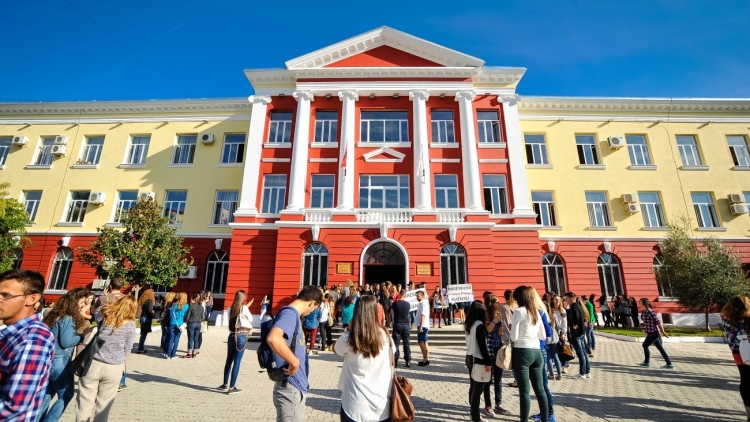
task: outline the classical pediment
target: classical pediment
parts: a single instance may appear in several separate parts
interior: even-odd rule
[[[366,162],[402,162],[406,155],[390,148],[386,147],[382,147],[366,153],[363,156]]]

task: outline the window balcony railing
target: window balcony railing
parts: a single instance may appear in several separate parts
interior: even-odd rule
[[[437,221],[443,223],[455,223],[464,222],[465,218],[465,213],[460,211],[443,210],[439,210],[437,214]]]
[[[356,218],[357,222],[372,223],[391,223],[412,222],[412,212],[407,210],[396,210],[392,211],[382,210],[358,210]]]
[[[332,214],[330,210],[305,210],[304,215],[305,221],[314,222],[330,222],[332,218]]]

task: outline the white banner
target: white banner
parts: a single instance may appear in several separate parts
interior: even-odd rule
[[[426,290],[425,288],[421,288],[419,289],[411,290],[407,292],[404,298],[401,298],[406,301],[410,304],[410,311],[416,311],[418,306],[418,302],[416,297],[416,293],[421,290],[425,295],[425,299],[423,300],[427,300]]]
[[[466,302],[470,302],[474,301],[474,294],[473,289],[471,284],[459,284],[455,285],[448,285],[447,290],[448,301],[450,304]]]

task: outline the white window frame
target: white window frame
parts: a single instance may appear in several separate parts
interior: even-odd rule
[[[667,226],[659,192],[650,191],[648,192],[638,192],[638,197],[643,219],[644,227],[653,228],[663,228]],[[656,198],[656,202],[646,200],[644,194],[655,195]],[[651,223],[656,221],[656,225]]]
[[[549,160],[546,142],[546,134],[541,134],[531,133],[529,134],[524,134],[525,147],[527,158],[527,164],[537,165],[544,164],[544,165],[549,164]],[[541,137],[541,142],[532,138],[533,137]]]
[[[12,269],[15,270],[21,268],[23,261],[24,256],[23,251],[21,248],[15,248],[13,252],[13,260]]]
[[[150,145],[151,135],[131,135],[125,157],[125,165],[145,165],[148,157],[148,152]]]
[[[29,215],[29,221],[34,222],[37,214],[39,205],[43,192],[42,190],[31,190],[23,192],[23,198],[24,208]],[[34,192],[39,192],[39,199],[29,199],[28,194]],[[31,211],[29,208],[31,205]]]
[[[67,286],[74,260],[74,254],[73,250],[67,247],[62,247],[56,252],[50,272],[50,275],[48,279],[47,290],[58,291],[63,291],[67,290]],[[61,276],[63,280],[59,280]]]
[[[227,225],[230,223],[234,222],[234,213],[238,207],[239,199],[239,191],[229,190],[217,190],[215,195],[214,210],[212,218],[212,225]],[[223,194],[234,194],[234,200],[230,199],[226,200],[221,200],[219,196]],[[227,214],[225,219],[223,213],[226,209]]]
[[[39,141],[39,147],[38,154],[34,160],[34,165],[41,166],[51,166],[54,157],[52,153],[52,150],[55,144],[56,136],[42,136]]]
[[[226,292],[229,264],[229,256],[227,252],[223,250],[214,250],[208,257],[206,267],[204,282],[204,290],[212,292],[214,294],[225,294]],[[216,288],[216,284],[217,280],[219,284],[218,288]]]
[[[691,197],[699,228],[718,228],[722,226],[719,220],[713,196],[711,192],[691,192]],[[706,195],[708,198],[708,202],[696,202],[695,195]],[[707,219],[710,224],[707,225]]]
[[[263,188],[261,214],[268,214],[277,215],[285,208],[286,202],[286,192],[288,179],[286,174],[267,174],[263,176]],[[268,186],[269,177],[283,177],[284,183],[281,185]]]
[[[188,192],[187,190],[182,190],[178,189],[176,190],[166,190],[165,192],[162,216],[169,218],[168,224],[172,226],[181,226],[184,221],[184,216],[186,209],[187,196]],[[170,200],[169,197],[170,193],[179,193],[184,191],[185,195],[184,201],[176,199]],[[172,211],[176,211],[176,215],[173,221],[171,214]]]
[[[635,134],[627,135],[625,135],[631,166],[648,166],[652,165],[651,159],[648,147],[648,143],[645,135]]]
[[[477,110],[477,122],[478,130],[477,135],[480,144],[485,143],[502,143],[503,141],[502,133],[501,129],[499,112],[496,110]],[[495,119],[480,119],[480,113],[495,113]]]
[[[103,147],[105,139],[105,136],[86,136],[82,151],[81,156],[76,164],[83,165],[98,165],[100,160]],[[91,144],[90,141],[94,139],[101,140],[101,144]],[[93,158],[90,161],[89,158]]]
[[[436,109],[431,111],[431,129],[432,133],[431,142],[436,143],[447,144],[456,143],[455,135],[453,110],[444,110]],[[451,113],[451,119],[436,119],[432,117],[436,112],[439,113]]]
[[[309,285],[322,286],[327,284],[328,278],[329,254],[327,247],[322,243],[317,242],[308,245],[303,253],[303,260],[302,283],[302,287]]]
[[[537,215],[536,222],[545,227],[554,227],[558,226],[557,222],[556,209],[554,198],[554,192],[550,191],[531,191],[532,201],[532,207]],[[551,200],[538,199],[534,199],[534,194],[548,194],[551,196]]]
[[[64,223],[83,223],[88,206],[88,202],[90,194],[90,191],[71,191],[69,194],[68,206],[65,215]],[[74,199],[75,193],[79,193],[86,199]],[[78,210],[77,214],[74,212]]]
[[[660,282],[659,277],[660,270],[666,266],[663,263],[663,258],[661,253],[659,253],[654,256],[652,263],[652,269],[654,273],[656,283],[660,298],[668,299],[672,299],[674,296],[673,292],[673,288],[671,284],[671,280],[667,279],[661,281],[666,281],[668,286],[664,286],[664,284]],[[671,295],[668,293],[672,293]]]
[[[310,208],[333,208],[334,204],[334,199],[336,176],[331,174],[312,174],[311,180]],[[316,186],[316,179],[321,180],[322,177],[329,177],[333,180],[332,186]],[[324,206],[329,198],[330,200],[330,206]],[[317,205],[315,198],[320,198],[319,203]]]
[[[441,273],[441,284],[444,288],[450,285],[460,284],[464,284],[468,283],[467,261],[468,261],[465,249],[459,243],[450,243],[443,246],[440,253]]]
[[[601,165],[601,159],[599,155],[598,142],[596,135],[592,134],[576,134],[575,136],[577,152],[580,165]],[[590,158],[592,162],[588,162]],[[594,141],[591,143],[588,141]],[[584,162],[581,162],[582,158]]]
[[[726,138],[734,164],[738,167],[750,167],[750,150],[748,147],[748,141],[746,136],[742,135],[727,135]],[[730,142],[741,143],[741,145],[732,145]]]
[[[485,202],[485,210],[489,211],[492,215],[501,215],[509,213],[509,208],[507,182],[507,177],[503,174],[482,174],[482,186],[483,198]],[[484,177],[492,177],[497,175],[503,179],[502,186],[489,186]],[[490,200],[488,204],[488,194]]]
[[[117,192],[117,201],[114,208],[114,214],[112,220],[113,223],[122,223],[123,218],[127,215],[127,211],[131,208],[137,204],[139,196],[138,190],[121,190]],[[125,192],[131,193],[135,191],[135,199],[123,199],[121,195]]]
[[[408,111],[404,110],[360,110],[360,142],[383,143],[405,143],[410,141],[409,136]],[[392,113],[405,113],[407,118],[401,119],[394,118],[390,119],[377,119],[371,118],[365,119],[363,116],[367,113],[379,113],[377,112]],[[380,124],[381,122],[383,126],[383,140],[371,140],[371,130],[373,125]],[[398,125],[398,139],[386,139],[387,133],[386,127],[389,123]]]
[[[698,147],[696,135],[676,135],[676,141],[681,158],[682,164],[685,167],[703,166],[703,162]],[[682,140],[683,144],[679,144]]]
[[[410,184],[408,175],[397,175],[360,175],[359,196],[359,207],[365,209],[405,209],[410,208]],[[396,191],[396,207],[387,207],[387,198],[388,192]],[[395,186],[391,185],[373,185],[373,182],[378,183],[388,177],[396,177],[396,182]],[[380,192],[381,207],[372,207],[373,198],[372,192]],[[402,197],[406,192],[406,204],[402,203]],[[361,200],[366,196],[366,204]]]
[[[277,111],[272,111],[270,115],[268,138],[267,143],[291,143],[291,138],[292,122],[294,117],[293,112],[279,110]],[[281,116],[282,114],[290,116],[290,120],[274,120],[274,116]]]
[[[555,293],[560,296],[564,295],[567,291],[564,262],[559,254],[552,252],[548,252],[542,256],[542,265],[546,291]]]
[[[587,191],[585,194],[590,227],[612,227],[612,217],[609,208],[609,200],[606,191]],[[605,198],[604,202],[589,200],[588,195],[589,193],[596,194],[603,194]]]
[[[243,163],[247,139],[246,134],[238,133],[227,133],[224,137],[224,142],[222,150],[221,163],[224,164],[239,164]],[[240,137],[244,140],[241,142],[237,142],[233,139]],[[229,138],[233,141],[228,142]],[[235,159],[232,161],[232,156]]]
[[[13,137],[0,137],[0,168],[5,165],[8,155],[12,145],[12,141]]]
[[[337,142],[338,133],[338,112],[329,110],[317,110],[315,118],[315,129],[313,141],[315,143],[332,143]],[[318,117],[318,113],[335,113],[337,116],[335,119],[323,118]]]
[[[442,209],[456,209],[460,207],[458,185],[458,177],[454,174],[434,174],[435,198],[435,208]],[[452,182],[451,186],[438,186],[438,180],[439,178],[446,181]],[[442,198],[443,206],[438,205]],[[451,202],[455,202],[455,206],[450,206]]]
[[[618,295],[625,295],[621,264],[619,258],[615,255],[611,253],[601,253],[597,259],[597,263],[600,285],[603,295],[608,298]],[[602,258],[607,255],[611,256],[614,259],[610,262],[605,262],[606,260]],[[613,291],[609,291],[609,286],[611,280]],[[617,280],[614,279],[614,274],[617,274]]]
[[[175,141],[173,155],[171,163],[173,165],[192,165],[194,161],[195,151],[196,151],[198,135],[196,134],[185,134],[181,135],[177,135]]]

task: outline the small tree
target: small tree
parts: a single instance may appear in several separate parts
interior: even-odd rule
[[[25,236],[26,232],[25,225],[29,223],[29,215],[26,213],[24,205],[18,201],[9,197],[9,183],[0,183],[0,273],[10,270],[13,266],[13,262],[16,254],[16,249],[28,247],[31,243],[29,239]]]
[[[109,227],[97,228],[100,237],[87,248],[78,247],[79,261],[86,265],[107,271],[110,277],[120,277],[129,284],[133,285],[137,292],[142,284],[160,285],[169,288],[175,285],[179,275],[185,272],[192,263],[192,259],[185,258],[192,248],[183,246],[183,237],[175,235],[176,229],[168,226],[168,218],[161,216],[161,209],[154,200],[148,199],[139,201],[124,214],[122,219],[123,229]]]
[[[715,305],[722,305],[735,295],[750,292],[750,286],[743,273],[739,254],[732,248],[724,245],[717,238],[705,238],[696,243],[690,236],[690,223],[686,217],[681,217],[678,224],[670,225],[670,231],[661,244],[663,263],[658,275],[669,280],[674,295],[680,305],[693,310],[704,311],[706,330],[710,330],[709,319],[710,308]]]

